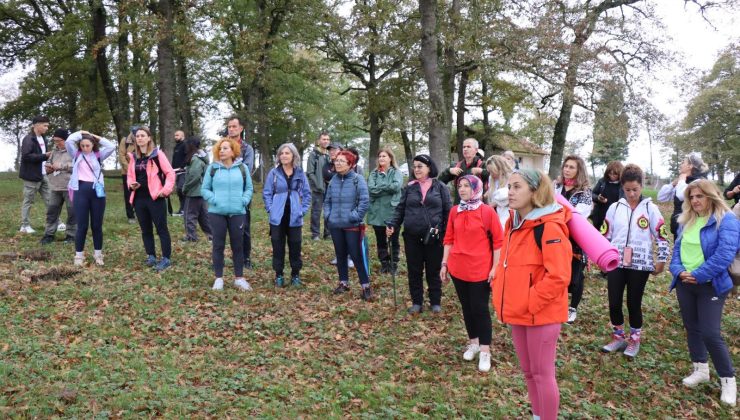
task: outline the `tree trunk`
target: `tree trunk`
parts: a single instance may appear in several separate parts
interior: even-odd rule
[[[487,156],[493,154],[494,148],[494,143],[492,140],[492,129],[489,116],[490,112],[488,104],[488,83],[484,80],[481,81],[482,87],[482,99],[481,103],[482,115],[482,120],[484,132],[484,136],[481,140],[481,146],[484,150]]]
[[[461,156],[463,142],[466,138],[465,133],[465,113],[466,115],[465,101],[467,94],[467,88],[469,80],[469,70],[463,70],[461,73],[458,89],[456,116],[456,150],[459,156]]]
[[[380,139],[384,128],[381,121],[381,118],[375,107],[369,105],[369,110],[368,115],[370,128],[369,129],[370,140],[368,162],[366,169],[371,170],[377,166],[377,157],[380,147]],[[370,92],[368,92],[369,96]]]
[[[162,33],[157,45],[157,86],[159,93],[159,108],[160,148],[164,150],[165,154],[171,157],[174,146],[174,133],[177,128],[177,120],[175,100],[175,81],[173,77],[175,70],[173,46],[174,4],[174,0],[159,0],[157,11],[162,22]]]
[[[421,52],[420,57],[425,80],[429,94],[430,107],[429,122],[429,148],[432,159],[440,166],[446,166],[449,158],[448,138],[445,134],[445,101],[439,69],[437,26],[437,2],[433,0],[419,0],[419,7],[422,33],[421,40]]]
[[[187,135],[191,136],[195,134],[195,127],[193,115],[192,104],[190,98],[189,80],[187,66],[187,59],[182,55],[176,52],[177,80],[177,103],[181,124],[180,128],[184,130]]]
[[[116,137],[119,139],[128,134],[128,123],[122,110],[120,105],[120,101],[117,93],[113,86],[113,82],[110,73],[109,65],[106,54],[106,46],[104,45],[106,34],[106,14],[102,0],[89,0],[89,5],[93,16],[92,23],[92,43],[94,47],[93,52],[95,59],[97,70],[99,74],[116,131]]]
[[[126,30],[127,18],[124,12],[125,8],[119,6],[118,11],[118,28],[119,32],[118,39],[118,70],[119,76],[117,93],[119,96],[120,106],[120,110],[123,120],[127,122],[131,122],[130,106],[129,83],[130,63],[128,55],[128,31]]]
[[[157,140],[159,132],[158,127],[159,116],[157,109],[158,103],[157,98],[155,94],[155,90],[153,87],[147,90],[147,111],[149,122],[149,127],[152,133],[153,138],[161,145],[161,141]]]
[[[414,156],[412,146],[412,141],[410,138],[406,129],[402,129],[400,132],[403,144],[404,152],[409,173],[409,177],[411,177],[413,164],[413,158]]]

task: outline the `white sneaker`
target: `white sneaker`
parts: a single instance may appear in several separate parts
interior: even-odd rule
[[[480,348],[479,344],[469,344],[466,349],[463,355],[464,360],[468,361],[472,361],[479,352],[480,354]]]
[[[736,406],[737,396],[736,378],[732,377],[730,378],[720,378],[722,390],[721,397],[721,402],[725,404],[729,405],[733,407]]]
[[[693,363],[693,373],[687,377],[683,378],[682,383],[687,387],[692,388],[702,383],[710,381],[710,373],[708,363]]]
[[[350,269],[355,267],[353,260],[350,258],[348,258],[348,268],[350,268]]]
[[[224,283],[223,278],[216,278],[213,284],[212,289],[215,290],[222,290],[224,285]]]
[[[79,256],[75,255],[74,260],[74,266],[82,266],[84,262],[84,256]]]
[[[23,233],[32,234],[36,232],[31,226],[23,226],[20,228],[20,232]]]
[[[576,308],[570,307],[568,309],[568,316],[567,323],[570,324],[571,324],[576,320],[577,316],[577,312]]]
[[[95,255],[94,258],[95,264],[99,266],[104,266],[104,264],[103,255],[101,254],[97,255]]]
[[[65,224],[61,222],[60,222],[57,227],[56,231],[59,232],[67,231],[66,230],[67,228]]]
[[[489,372],[491,367],[491,356],[490,352],[480,352],[479,355],[479,362],[478,367],[479,371],[484,372]]]
[[[245,291],[251,291],[252,289],[249,283],[243,278],[239,278],[234,281],[234,285],[238,288]]]

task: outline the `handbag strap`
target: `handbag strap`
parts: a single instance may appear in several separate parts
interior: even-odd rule
[[[84,154],[81,154],[82,157],[85,162],[90,169],[93,174],[95,174],[95,171],[90,164],[86,159]],[[100,175],[102,171],[102,166],[101,169],[98,173],[96,177],[96,182],[98,182]]]

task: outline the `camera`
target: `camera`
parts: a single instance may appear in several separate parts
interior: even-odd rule
[[[427,245],[433,241],[435,241],[439,239],[439,229],[436,227],[431,227],[425,234],[423,238],[422,243],[425,245]]]

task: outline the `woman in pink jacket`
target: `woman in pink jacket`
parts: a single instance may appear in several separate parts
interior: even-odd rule
[[[160,271],[164,270],[171,265],[171,241],[167,223],[167,209],[166,198],[172,192],[175,182],[175,173],[165,155],[154,145],[150,130],[146,127],[139,127],[135,133],[135,151],[130,154],[130,163],[128,168],[127,183],[131,191],[130,201],[133,205],[141,230],[145,249],[147,254],[146,265]],[[161,243],[162,251],[162,259],[157,262],[153,231],[155,225]]]

